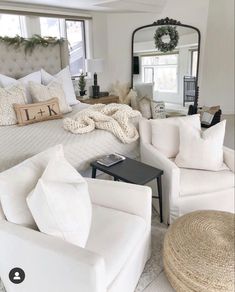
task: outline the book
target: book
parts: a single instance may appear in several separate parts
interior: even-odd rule
[[[97,160],[97,164],[98,163],[107,167],[109,167],[125,160],[126,158],[123,156],[119,154],[112,154],[104,156]]]

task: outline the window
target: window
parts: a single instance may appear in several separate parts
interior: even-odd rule
[[[73,76],[78,75],[83,71],[85,71],[85,61],[86,53],[85,46],[85,32],[84,21],[80,20],[69,20],[53,18],[40,17],[40,24],[41,36],[46,37],[51,36],[49,37],[54,37],[59,38],[63,37],[67,38],[68,42],[70,59],[70,71]]]
[[[47,36],[59,38],[62,37],[60,29],[60,20],[56,18],[52,18],[40,17],[40,22],[41,36],[44,37],[49,37]]]
[[[0,35],[2,36],[6,36],[13,37],[17,35],[22,36],[24,36],[24,16],[15,15],[5,14],[0,14]]]
[[[178,89],[178,52],[173,54],[164,55],[144,56],[142,58],[142,68],[144,73],[143,76],[143,82],[148,83],[146,82],[151,82],[151,71],[152,69],[152,79],[154,83],[154,90],[157,91],[166,92],[177,93]]]
[[[197,75],[197,69],[198,55],[198,51],[196,50],[192,50],[191,53],[191,76],[192,76],[196,77]]]
[[[66,20],[66,32],[69,46],[70,62],[70,70],[72,75],[79,75],[80,73],[85,71],[85,40],[85,36],[84,21],[74,20]]]
[[[154,81],[154,68],[152,67],[145,67],[144,70],[144,83],[153,83]]]

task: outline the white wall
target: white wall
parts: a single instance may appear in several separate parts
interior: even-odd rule
[[[229,114],[234,113],[234,0],[210,0],[206,46],[203,68],[203,76],[202,85],[200,89],[200,100],[201,104],[210,105],[221,105],[223,112]]]
[[[100,25],[100,22],[106,22],[107,36],[107,41],[106,46],[107,54],[105,58],[107,66],[104,78],[100,77],[100,82],[102,82],[103,89],[108,89],[110,85],[118,80],[123,83],[130,82],[131,78],[131,36],[134,29],[140,26],[152,23],[158,19],[168,17],[176,19],[184,23],[198,27],[202,34],[202,53],[201,64],[203,63],[203,59],[208,12],[209,0],[168,0],[168,1],[164,9],[160,15],[146,13],[130,14],[126,13],[118,14],[113,13],[111,14],[100,14],[103,16],[97,16],[99,13],[93,13],[94,24]],[[98,50],[101,54],[101,50],[104,46],[103,41],[103,32],[95,28],[96,34],[94,37],[94,50]],[[101,57],[98,54],[97,57]]]

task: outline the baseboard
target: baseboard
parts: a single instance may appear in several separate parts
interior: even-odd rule
[[[222,115],[234,115],[235,114],[234,109],[230,110],[226,110],[222,109]]]

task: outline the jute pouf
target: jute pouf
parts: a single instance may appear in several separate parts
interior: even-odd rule
[[[193,291],[204,292],[234,292],[234,242],[234,215],[230,213],[217,211],[196,211],[183,216],[179,218],[171,225],[166,234],[164,242],[163,259],[165,272],[173,288],[177,291],[189,292]]]

